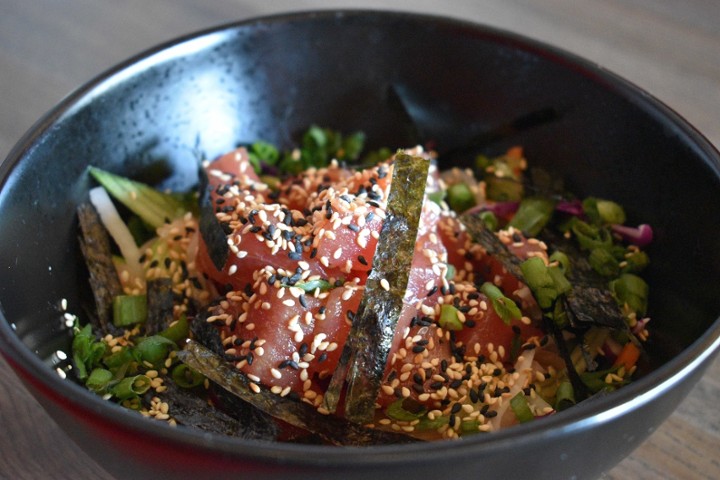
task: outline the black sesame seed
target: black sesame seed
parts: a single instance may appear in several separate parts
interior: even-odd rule
[[[288,257],[292,260],[301,260],[302,256],[301,253],[297,252],[290,252],[289,254],[288,252]]]
[[[479,400],[479,396],[476,390],[472,389],[470,389],[468,393],[469,393],[469,396],[472,403],[477,403]]]
[[[363,255],[358,255],[358,261],[363,265],[367,266],[368,264],[368,262]]]

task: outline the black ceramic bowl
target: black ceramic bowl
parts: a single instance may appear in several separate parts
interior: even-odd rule
[[[593,478],[628,454],[670,414],[701,375],[720,345],[720,250],[717,243],[720,215],[706,215],[699,233],[696,215],[720,200],[720,163],[718,152],[678,115],[639,89],[591,63],[526,38],[459,21],[409,14],[347,11],[292,14],[242,22],[180,39],[136,57],[85,85],[37,123],[18,144],[0,169],[0,345],[6,358],[37,399],[80,446],[121,478],[214,478],[233,475],[243,478],[401,478],[434,476],[516,478]],[[455,442],[361,448],[342,448],[242,441],[152,422],[104,401],[55,373],[56,351],[68,351],[70,338],[57,304],[66,298],[71,311],[81,312],[88,288],[77,245],[74,208],[88,191],[87,164],[135,175],[160,162],[168,166],[165,186],[187,187],[195,183],[196,150],[210,158],[257,137],[288,146],[311,122],[348,131],[363,130],[374,145],[408,146],[432,138],[442,152],[469,144],[490,155],[518,143],[532,162],[563,174],[573,191],[614,199],[626,206],[631,221],[652,223],[656,238],[651,253],[652,371],[622,390],[540,421]]]

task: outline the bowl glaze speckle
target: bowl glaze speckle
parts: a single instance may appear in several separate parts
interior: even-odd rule
[[[702,374],[720,346],[720,248],[720,215],[707,215],[699,235],[695,217],[720,199],[720,156],[704,138],[673,111],[633,85],[587,61],[532,40],[487,27],[443,18],[395,12],[325,11],[274,16],[232,24],[178,39],[135,57],[86,84],[46,115],[20,140],[0,169],[0,348],[28,389],[76,442],[110,472],[124,478],[207,478],[244,475],[248,478],[386,478],[485,475],[500,478],[594,478],[629,454],[671,413]],[[434,139],[440,151],[451,151],[474,140],[479,150],[490,155],[521,144],[531,162],[562,174],[572,191],[615,199],[626,207],[631,222],[651,223],[656,239],[650,250],[652,370],[626,388],[553,416],[500,432],[451,442],[361,448],[340,448],[238,440],[152,422],[109,403],[56,374],[57,351],[69,351],[70,336],[58,304],[66,298],[69,310],[80,313],[90,297],[76,239],[75,207],[88,193],[87,165],[136,175],[155,165],[164,165],[163,187],[184,188],[194,185],[197,154],[210,158],[259,137],[287,147],[311,123],[347,130],[364,130],[373,145],[410,146],[420,140]]]

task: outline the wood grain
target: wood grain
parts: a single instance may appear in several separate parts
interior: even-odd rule
[[[185,33],[256,15],[303,9],[341,7],[400,9],[447,15],[489,24],[542,40],[587,58],[641,86],[686,118],[720,148],[720,9],[714,0],[567,0],[395,1],[390,8],[387,0],[342,1],[180,0],[63,0],[0,0],[0,159],[5,158],[14,143],[46,111],[76,87],[115,64],[154,45]],[[625,460],[603,476],[607,479],[720,479],[720,361],[716,360],[676,412]],[[0,479],[112,479],[91,459],[79,451],[21,385],[4,360],[0,363]]]

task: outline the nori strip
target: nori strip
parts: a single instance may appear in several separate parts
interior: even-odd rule
[[[386,366],[397,322],[403,307],[403,300],[407,287],[422,208],[430,161],[399,152],[395,156],[393,174],[387,204],[386,214],[372,263],[373,268],[366,282],[365,290],[329,389],[330,398],[325,404],[331,412],[335,410],[342,382],[346,372],[347,387],[345,401],[345,418],[357,423],[372,422],[375,409],[375,403]],[[387,281],[388,289],[383,288],[383,281]]]
[[[244,402],[239,401],[222,405],[219,409],[208,402],[204,395],[196,391],[198,389],[188,389],[180,387],[170,378],[164,378],[163,386],[167,387],[161,397],[169,406],[169,413],[179,424],[200,429],[207,432],[216,433],[248,439],[255,439],[272,441],[277,439],[278,427],[270,417],[263,414]]]
[[[490,230],[479,216],[475,215],[464,214],[459,216],[459,220],[465,227],[472,240],[483,247],[488,254],[498,259],[508,272],[520,281],[524,283],[524,277],[520,267],[522,260],[511,252],[501,240]]]
[[[200,179],[199,186],[200,197],[199,199],[200,209],[199,226],[202,237],[214,266],[219,270],[222,270],[229,256],[229,247],[227,243],[227,236],[215,214],[215,207],[212,201],[207,174],[204,168],[200,165],[198,174]]]
[[[210,315],[210,311],[217,302],[213,302],[196,316],[190,323],[190,329],[195,340],[216,354],[222,356],[224,355],[224,349],[218,328],[207,321],[207,319]]]
[[[78,219],[80,228],[79,244],[89,272],[89,280],[95,301],[98,316],[91,316],[90,320],[94,330],[98,332],[116,334],[119,330],[112,324],[113,310],[113,299],[117,296],[122,294],[122,288],[114,265],[112,261],[111,242],[108,232],[104,227],[96,210],[90,203],[82,203],[77,208]]]
[[[607,279],[595,272],[584,254],[569,240],[546,229],[541,236],[542,240],[563,252],[570,259],[571,268],[565,273],[572,286],[572,290],[566,294],[565,305],[569,314],[571,325],[578,328],[593,326],[599,326],[624,331],[628,329],[623,313],[609,289]]]
[[[173,309],[174,299],[172,287],[172,282],[170,278],[160,278],[147,281],[147,309],[148,313],[145,325],[145,330],[147,335],[153,335],[158,333],[168,327],[174,319],[173,314]]]
[[[251,389],[250,380],[221,357],[195,341],[190,341],[177,354],[178,358],[192,368],[223,388],[262,411],[289,424],[320,435],[324,440],[336,445],[355,446],[416,442],[420,440],[399,433],[377,430],[361,426],[332,415],[322,415],[312,406],[306,403],[277,395],[260,386],[257,393]]]

